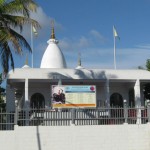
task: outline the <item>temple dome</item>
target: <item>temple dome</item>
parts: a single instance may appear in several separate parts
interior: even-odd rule
[[[49,39],[47,43],[49,44],[45,51],[41,61],[41,65],[40,68],[67,68],[66,62],[63,54],[61,50],[58,46],[57,43],[58,45],[58,40],[55,39],[54,28],[52,28],[52,32],[50,40]]]

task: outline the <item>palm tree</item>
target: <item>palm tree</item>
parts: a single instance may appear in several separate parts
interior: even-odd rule
[[[31,24],[36,27],[40,27],[39,26],[38,22],[30,18],[30,12],[32,11],[36,11],[37,5],[34,1],[35,0],[0,0],[0,49],[1,65],[3,69],[3,73],[7,74],[9,70],[9,65],[11,65],[11,68],[14,69],[14,60],[12,55],[12,51],[13,49],[16,54],[22,54],[23,48],[25,48],[31,52],[32,51],[30,46],[24,37],[20,34],[25,24]],[[18,30],[19,30],[19,32],[15,31]]]

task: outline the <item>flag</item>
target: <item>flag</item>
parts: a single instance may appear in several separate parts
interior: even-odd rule
[[[33,26],[32,25],[32,30],[36,37],[38,34],[38,33],[35,27]]]
[[[115,26],[113,26],[113,33],[114,37],[120,39],[120,37],[119,37],[117,32]]]

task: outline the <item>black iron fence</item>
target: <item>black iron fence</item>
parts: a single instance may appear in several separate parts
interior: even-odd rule
[[[14,129],[15,121],[14,123],[15,117],[15,113],[11,112],[10,113],[6,112],[0,112],[0,130],[13,130]]]
[[[120,125],[125,123],[128,124],[145,124],[150,121],[150,107],[129,108],[125,107],[123,108],[105,108],[75,109],[76,108],[70,109],[41,109],[43,108],[37,109],[28,109],[16,110],[16,112],[11,112],[9,113],[5,112],[1,112],[0,115],[0,130],[10,130],[14,129],[14,125],[25,126],[69,126],[73,124],[74,125]]]

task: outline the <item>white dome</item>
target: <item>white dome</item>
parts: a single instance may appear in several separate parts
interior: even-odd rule
[[[42,59],[40,68],[67,68],[65,59],[63,54],[61,50],[58,46],[58,44],[57,46],[58,41],[54,39],[50,39],[48,42],[49,45],[48,45],[47,49],[46,49]]]
[[[30,65],[29,67],[26,63],[22,68],[30,68]]]

